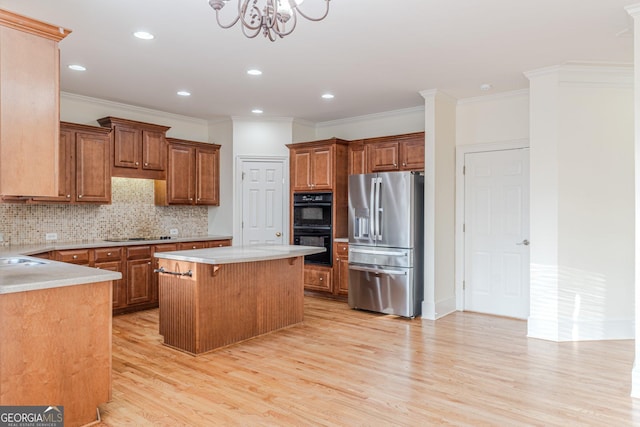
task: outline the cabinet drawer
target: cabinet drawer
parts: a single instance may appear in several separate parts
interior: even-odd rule
[[[335,247],[335,255],[337,255],[341,257],[348,257],[348,243],[337,243]]]
[[[77,264],[89,264],[90,260],[90,249],[79,249],[77,250],[65,250],[57,251],[55,258],[58,261]]]
[[[211,241],[207,242],[207,247],[210,248],[220,247],[227,246],[231,246],[231,240],[225,239],[227,240],[219,240]]]
[[[304,270],[304,284],[305,288],[312,290],[327,291],[331,291],[332,285],[331,280],[332,278],[331,269],[316,269],[305,267]]]
[[[205,241],[198,241],[196,242],[183,242],[178,244],[178,250],[182,250],[199,249],[207,248],[207,242]]]
[[[174,251],[178,250],[178,245],[174,243],[175,244],[163,244],[155,245],[154,248],[154,252],[165,252]]]
[[[98,263],[101,262],[117,261],[121,260],[122,256],[122,248],[118,247],[116,248],[103,248],[95,249],[94,256],[94,262]]]
[[[151,246],[136,246],[132,247],[126,247],[126,256],[128,260],[135,259],[143,259],[151,257]]]

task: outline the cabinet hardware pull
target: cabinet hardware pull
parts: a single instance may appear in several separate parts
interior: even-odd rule
[[[188,271],[183,273],[179,272],[176,272],[166,271],[163,266],[158,269],[154,269],[155,274],[156,273],[160,273],[173,275],[180,276],[185,276],[192,277],[193,275],[192,270],[188,270]]]
[[[139,162],[135,162],[135,165],[138,166],[139,164]]]
[[[144,166],[148,166],[148,163],[146,162],[145,161]]]
[[[77,198],[81,198],[84,196],[81,194],[77,196],[79,197]]]
[[[113,253],[109,252],[108,251],[107,256],[111,256],[112,254]]]
[[[71,258],[76,259],[79,257],[77,255],[72,255],[74,256]]]
[[[66,197],[69,198],[70,198],[70,194],[67,194]]]

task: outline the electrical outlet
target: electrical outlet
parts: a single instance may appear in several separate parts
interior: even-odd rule
[[[178,229],[174,228],[173,228],[169,230],[171,236],[172,235],[177,235],[179,234]]]
[[[46,233],[45,238],[46,241],[54,241],[58,239],[57,233]]]
[[[4,242],[4,238],[3,233],[0,233],[0,242]]]

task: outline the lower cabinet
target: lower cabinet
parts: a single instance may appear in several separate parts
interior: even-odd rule
[[[305,265],[304,270],[304,287],[308,290],[326,292],[331,292],[332,288],[332,271],[331,267],[327,267],[311,265]]]
[[[157,266],[157,259],[153,258],[153,253],[181,250],[231,246],[231,239],[224,240],[216,240],[130,246],[116,247],[58,250],[36,254],[32,256],[108,270],[120,272],[123,276],[121,280],[114,281],[112,294],[113,314],[120,314],[158,307],[158,275],[153,271]]]
[[[338,243],[334,243],[334,262],[333,266],[334,272],[334,292],[335,294],[347,296],[348,294],[349,283],[348,250],[348,243],[336,242]]]

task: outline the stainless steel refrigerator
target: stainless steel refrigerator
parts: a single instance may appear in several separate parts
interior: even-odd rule
[[[424,254],[424,175],[420,172],[385,172],[372,174],[350,175],[348,184],[349,198],[349,285],[348,304],[353,308],[408,317],[415,317],[421,314],[421,306],[423,298]]]

